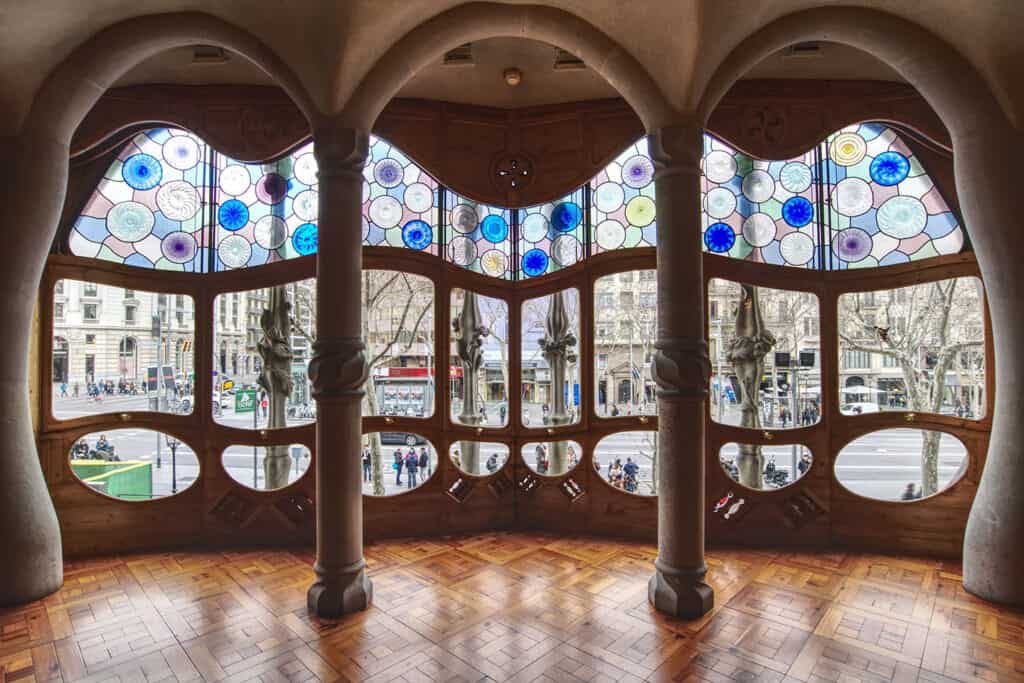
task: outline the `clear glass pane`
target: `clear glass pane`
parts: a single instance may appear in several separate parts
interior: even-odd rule
[[[258,446],[236,445],[229,446],[222,454],[222,463],[225,470],[235,481],[247,487],[259,490],[274,490],[286,487],[301,478],[311,464],[311,455],[308,448],[300,444],[272,446]]]
[[[594,455],[594,467],[606,481],[615,488],[631,493],[650,496],[657,495],[657,431],[630,431],[616,433],[606,437],[597,444]]]
[[[950,487],[965,474],[968,464],[967,452],[962,442],[952,435],[941,432],[902,428],[881,430],[864,435],[843,447],[836,459],[835,466],[836,479],[849,491],[865,497],[890,501],[910,501],[929,497]]]
[[[73,446],[69,455],[71,468],[76,477],[84,484],[105,495],[123,500],[142,501],[173,495],[190,487],[199,477],[199,461],[188,444],[164,433],[143,429],[115,429],[83,435]]]
[[[424,277],[396,271],[364,270],[362,277],[363,317],[363,334],[370,371],[363,405],[364,415],[387,415],[424,418],[433,416],[435,391],[434,292],[432,281]]]
[[[812,466],[812,455],[810,450],[802,445],[761,446],[749,444],[726,443],[720,450],[720,463],[729,477],[747,487],[759,490],[771,490],[790,485],[803,476]]]
[[[453,289],[451,297],[451,319],[452,323],[449,379],[452,420],[461,424],[476,425],[486,427],[499,427],[508,423],[508,306],[507,302],[460,289]]]
[[[846,415],[860,415],[888,411],[907,411],[944,414],[969,419],[980,419],[985,413],[985,343],[983,286],[978,278],[966,277],[893,289],[842,295],[839,299],[839,410]]]
[[[308,367],[316,332],[316,303],[315,280],[309,279],[261,289],[221,294],[214,299],[214,377],[212,403],[215,421],[238,428],[280,428],[313,422],[317,416],[308,375]]]
[[[456,441],[450,446],[449,453],[454,464],[463,472],[470,475],[485,476],[495,473],[502,468],[508,459],[509,449],[507,445],[499,443],[490,443],[470,441]]]
[[[820,345],[820,323],[818,299],[814,294],[749,285],[713,278],[709,283],[707,305],[709,319],[710,357],[712,364],[710,416],[717,422],[757,429],[779,429],[809,426],[819,421],[821,412]]]
[[[433,445],[422,436],[408,432],[374,432],[363,435],[363,446],[361,456],[363,480],[362,490],[364,495],[377,496],[390,496],[419,487],[431,477],[436,468],[436,452]]]
[[[521,343],[523,422],[525,426],[562,425],[578,423],[580,415],[579,350],[579,292],[575,289],[567,289],[545,296],[527,300],[522,304],[521,321],[522,338]]]
[[[657,414],[656,388],[650,373],[657,330],[657,283],[655,270],[621,272],[597,279],[595,285],[594,355],[596,412],[601,417],[612,417],[642,414]]]
[[[194,381],[194,305],[191,297],[123,288],[91,282],[60,280],[54,290],[52,378],[52,407],[55,418],[66,419],[97,414],[132,411],[152,411],[188,414],[193,410],[192,388]]]
[[[582,447],[574,441],[558,441],[554,442],[538,442],[525,444],[522,448],[522,457],[530,469],[539,474],[547,476],[558,476],[566,473],[574,469],[582,456]]]

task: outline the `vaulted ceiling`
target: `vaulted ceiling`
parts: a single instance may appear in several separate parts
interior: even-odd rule
[[[207,12],[239,26],[261,39],[292,68],[321,108],[345,100],[376,61],[408,31],[439,13],[462,3],[457,0],[220,0],[92,0],[86,5],[79,0],[8,0],[0,6],[0,109],[5,127],[18,126],[44,76],[80,43],[105,27],[132,16],[188,10]],[[633,0],[531,0],[576,14],[610,36],[643,65],[673,105],[683,110],[694,106],[719,63],[757,29],[793,11],[838,3],[810,0]],[[475,67],[453,68],[434,64],[412,77],[400,95],[509,107],[614,96],[614,91],[592,70],[554,70],[554,48],[539,42],[496,37],[473,44]],[[1024,43],[1017,38],[1024,25],[1024,3],[1014,0],[848,0],[842,4],[877,8],[920,24],[959,50],[981,73],[1014,121],[1024,112]],[[900,80],[898,73],[870,55],[827,42],[814,55],[777,53],[748,74],[758,78],[840,78]],[[194,64],[191,49],[170,51],[136,67],[123,78],[122,83],[267,83],[266,76],[237,57],[220,64]],[[523,70],[523,83],[511,89],[500,76],[510,65]]]

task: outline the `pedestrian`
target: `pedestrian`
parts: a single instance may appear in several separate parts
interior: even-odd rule
[[[74,399],[75,398],[79,398],[80,389],[78,381],[73,384],[72,391]]]
[[[639,468],[637,464],[633,462],[631,458],[627,456],[627,462],[623,468],[625,489],[630,492],[636,492],[637,488],[637,477],[639,472]]]
[[[612,416],[615,417],[619,416],[619,410],[617,404],[613,404],[612,407]]]
[[[535,455],[536,471],[542,475],[546,472],[546,454],[544,446],[541,444],[537,444],[535,451]]]
[[[451,458],[457,468],[461,469],[460,455],[459,451],[456,447],[452,452]]]
[[[404,461],[407,472],[407,488],[410,489],[415,488],[418,484],[417,476],[418,472],[418,456],[414,449],[411,447],[406,456]]]
[[[909,501],[917,499],[921,497],[921,493],[919,489],[915,491],[915,484],[912,482],[908,482],[904,491],[901,496],[901,501]]]
[[[68,398],[67,386],[66,382],[60,382],[60,398]]]
[[[505,404],[501,404],[499,408],[499,412],[501,424],[505,424],[507,415],[507,407]]]
[[[800,459],[798,463],[798,467],[799,475],[802,476],[810,468],[811,462],[811,456],[807,451],[803,451],[801,455]]]
[[[363,451],[362,462],[363,473],[365,482],[371,482],[371,453],[369,447],[364,447]]]
[[[492,453],[486,462],[486,467],[488,472],[492,474],[497,471],[498,467],[498,457],[497,453]]]
[[[396,476],[395,482],[396,486],[400,486],[402,484],[401,480],[401,476],[403,465],[403,457],[400,449],[396,448],[393,455],[393,469],[395,470]]]
[[[573,446],[569,444],[568,449],[568,465],[569,469],[574,468],[578,463],[578,457]]]
[[[784,405],[780,410],[779,416],[782,428],[786,428],[789,417],[789,413],[786,407]]]
[[[431,466],[430,457],[426,447],[421,447],[418,459],[418,467],[424,479],[430,476],[431,472]]]

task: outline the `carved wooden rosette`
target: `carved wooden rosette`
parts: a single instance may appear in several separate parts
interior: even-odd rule
[[[365,353],[365,345],[360,337],[353,338],[319,339],[313,344],[313,356],[309,364],[308,373],[313,386],[312,395],[317,401],[337,399],[360,399],[364,394],[364,384],[370,372]]]

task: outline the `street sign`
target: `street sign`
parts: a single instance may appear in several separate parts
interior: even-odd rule
[[[160,368],[156,366],[148,366],[146,374],[146,387],[148,391],[156,391],[159,386],[159,378]]]
[[[235,413],[255,412],[257,407],[256,389],[251,389],[247,390],[240,390],[235,393]]]
[[[233,388],[234,384],[233,380],[225,379],[222,384],[222,391],[227,391]]]

